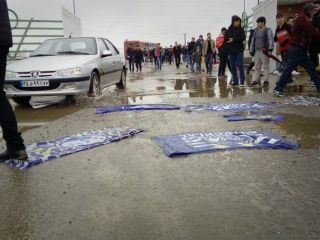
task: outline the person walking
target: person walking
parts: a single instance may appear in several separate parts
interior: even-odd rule
[[[174,56],[177,69],[181,68],[180,67],[181,61],[181,57],[182,49],[180,45],[178,45],[178,42],[175,42],[175,46],[173,48],[173,52]]]
[[[144,58],[143,53],[144,52],[140,49],[135,49],[134,56],[135,63],[136,67],[136,71],[139,72],[139,71],[142,72],[142,63]]]
[[[222,27],[220,35],[217,37],[216,42],[216,47],[218,50],[218,55],[220,60],[218,73],[218,77],[226,77],[225,74],[227,65],[231,73],[231,71],[230,60],[229,62],[228,54],[226,49],[225,36],[227,29]]]
[[[262,66],[264,70],[265,79],[263,85],[269,85],[270,69],[270,58],[263,52],[266,51],[270,54],[272,54],[274,47],[274,37],[271,29],[266,27],[266,17],[259,17],[256,22],[257,22],[257,27],[253,34],[253,37],[251,43],[250,50],[250,54],[254,57],[255,67],[254,81],[250,84],[254,86],[260,84]]]
[[[190,67],[190,68],[192,72],[194,71],[193,66],[193,56],[196,42],[195,40],[195,36],[194,38],[193,36],[191,41],[188,45],[188,58],[187,67],[191,66]]]
[[[158,43],[156,48],[155,51],[156,61],[156,65],[158,70],[162,70],[162,49],[160,43]]]
[[[211,33],[209,33],[207,34],[207,38],[204,42],[202,51],[202,55],[205,56],[205,61],[206,69],[208,74],[212,74],[212,70],[213,62],[214,55],[216,50],[215,49],[215,42],[211,37]]]
[[[200,46],[198,46],[196,47],[196,51],[193,55],[193,60],[194,64],[193,68],[196,73],[201,73],[201,68],[202,54]]]
[[[232,73],[232,80],[230,84],[233,85],[239,85],[238,68],[240,72],[240,86],[243,87],[244,85],[245,78],[244,67],[244,42],[246,38],[245,32],[243,28],[241,26],[241,18],[235,15],[232,17],[232,21],[230,26],[227,31],[225,36],[226,48],[229,57]]]
[[[12,38],[11,27],[8,14],[8,9],[6,0],[0,0],[0,65],[0,124],[2,129],[3,135],[3,139],[5,140],[7,149],[6,151],[0,154],[0,161],[14,159],[22,161],[27,161],[28,157],[24,143],[20,133],[18,132],[17,121],[12,108],[7,98],[4,90],[4,86],[6,70],[7,59],[9,48],[13,46]]]
[[[280,96],[284,96],[284,90],[287,84],[287,80],[292,72],[296,67],[300,65],[307,71],[315,85],[318,93],[320,93],[320,79],[319,75],[316,71],[315,67],[308,55],[308,48],[311,41],[315,43],[320,43],[320,34],[312,23],[311,20],[315,11],[315,5],[312,3],[306,3],[303,9],[303,15],[300,16],[295,20],[292,32],[289,49],[288,50],[288,63],[284,69],[282,74],[273,91],[275,95]]]
[[[274,42],[278,43],[279,49],[280,54],[282,59],[282,63],[280,65],[280,72],[279,70],[280,76],[288,62],[288,52],[290,40],[291,32],[291,26],[285,22],[284,16],[283,15],[279,13],[276,17],[277,22],[277,26],[274,38]],[[290,76],[289,80],[288,78],[288,83],[293,82],[292,76]]]
[[[130,47],[127,50],[127,55],[129,63],[129,68],[130,72],[134,72],[135,62],[134,58],[135,54],[135,52],[134,48]]]

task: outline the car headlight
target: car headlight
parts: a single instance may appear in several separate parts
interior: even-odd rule
[[[5,79],[6,77],[6,79],[9,78],[16,78],[17,77],[17,73],[16,72],[6,71]]]
[[[78,75],[82,73],[82,68],[78,67],[74,68],[67,69],[56,71],[55,76],[63,77],[75,75]]]

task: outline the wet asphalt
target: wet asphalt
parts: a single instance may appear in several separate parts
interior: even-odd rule
[[[277,77],[272,76],[270,87],[240,88],[228,86],[228,79],[218,78],[214,75],[193,74],[184,66],[179,70],[166,65],[161,73],[146,65],[143,72],[128,75],[126,90],[118,90],[114,87],[107,88],[98,100],[81,97],[74,103],[67,103],[62,99],[33,99],[29,107],[14,106],[19,125],[27,144],[109,126],[127,126],[145,129],[145,132],[129,139],[65,157],[22,171],[0,164],[0,239],[144,239],[184,239],[254,240],[259,239],[307,240],[320,238],[320,123],[320,106],[286,106],[271,111],[283,113],[287,120],[281,123],[243,122],[228,123],[221,117],[222,113],[188,114],[182,111],[157,111],[123,112],[95,116],[95,107],[117,104],[168,103],[186,105],[192,103],[216,103],[262,101],[269,101],[282,103],[285,99],[273,97],[272,90]],[[200,131],[225,131],[237,129],[248,130],[265,129],[283,136],[289,140],[296,141],[302,146],[298,151],[266,150],[242,150],[197,154],[176,158],[167,158],[151,138],[160,135]],[[288,89],[287,96],[314,94],[315,89],[309,86],[308,78],[301,76]],[[4,143],[0,139],[0,149],[4,150]]]

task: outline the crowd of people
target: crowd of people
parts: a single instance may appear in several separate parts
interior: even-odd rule
[[[226,77],[226,67],[230,70],[232,77],[229,85],[244,87],[246,72],[248,76],[251,69],[255,69],[251,86],[261,85],[268,86],[270,75],[270,58],[277,61],[277,68],[274,73],[278,74],[280,78],[274,90],[275,95],[282,96],[287,83],[293,82],[292,74],[296,75],[300,73],[296,71],[299,66],[304,67],[310,76],[314,86],[320,91],[320,80],[315,68],[319,67],[320,37],[320,2],[314,3],[307,3],[304,7],[303,14],[285,19],[283,14],[278,13],[276,17],[277,23],[277,27],[275,33],[268,27],[266,18],[263,16],[259,17],[256,22],[257,26],[250,31],[250,36],[248,40],[248,48],[253,60],[251,65],[247,67],[247,72],[245,71],[244,60],[244,53],[246,46],[247,35],[242,26],[241,17],[234,15],[231,20],[231,25],[227,28],[223,27],[218,37],[214,40],[211,33],[207,33],[206,40],[201,34],[197,40],[193,37],[186,45],[182,45],[177,42],[173,46],[162,48],[159,42],[155,48],[149,50],[143,49],[135,50],[129,48],[127,53],[129,61],[130,71],[134,71],[134,65],[136,65],[136,70],[141,72],[142,61],[145,65],[151,62],[157,70],[162,70],[163,63],[174,64],[178,70],[184,62],[186,67],[195,73],[207,72],[207,74],[212,74],[213,68],[213,64],[219,59],[218,77]],[[277,55],[281,56],[281,61],[271,53],[276,49]],[[265,80],[261,83],[262,75]]]

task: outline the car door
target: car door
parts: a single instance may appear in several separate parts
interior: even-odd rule
[[[98,45],[100,52],[101,57],[100,58],[99,62],[100,68],[101,87],[108,85],[112,82],[114,72],[113,65],[113,56],[102,56],[102,55],[105,51],[110,50],[103,40],[104,39],[97,39]]]
[[[119,81],[121,77],[122,67],[122,62],[121,57],[119,52],[109,40],[105,39],[104,40],[107,45],[109,49],[110,48],[113,53],[113,61],[114,67],[113,65],[114,75],[113,73],[114,82],[118,82]]]

